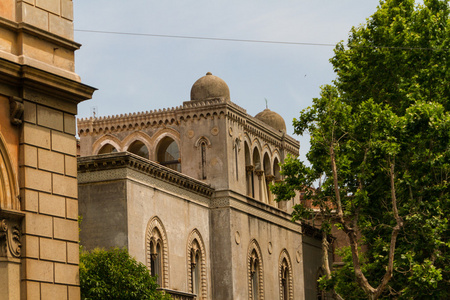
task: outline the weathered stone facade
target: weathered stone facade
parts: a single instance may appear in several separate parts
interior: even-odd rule
[[[176,291],[185,293],[183,297],[196,294],[198,299],[316,299],[316,278],[320,265],[320,240],[303,235],[301,223],[291,223],[289,214],[296,199],[283,203],[276,203],[268,187],[269,183],[281,180],[279,163],[289,154],[298,155],[299,143],[287,134],[284,120],[276,113],[266,110],[254,117],[231,101],[228,85],[221,79],[209,73],[193,84],[190,100],[175,108],[116,116],[84,119],[78,120],[81,156],[78,161],[80,212],[83,218],[81,226],[81,243],[87,248],[116,246],[127,247],[132,255],[148,266],[151,272],[158,275],[161,287],[172,294]]]
[[[81,46],[73,41],[72,0],[27,1],[5,0],[0,2],[0,246],[0,299],[80,299],[78,273],[78,232],[77,219],[78,215],[75,122],[78,102],[91,98],[94,89],[80,83],[80,78],[74,73],[74,52]]]

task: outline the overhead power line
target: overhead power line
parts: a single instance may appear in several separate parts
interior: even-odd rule
[[[91,33],[120,35],[135,36],[159,37],[166,38],[190,39],[203,40],[223,41],[236,42],[257,43],[274,44],[298,45],[309,46],[316,46],[335,47],[337,44],[321,43],[298,42],[284,41],[258,40],[248,39],[221,38],[213,37],[190,36],[178,35],[169,35],[161,34],[143,33],[123,32],[109,31],[91,30],[85,29],[74,29],[74,31],[81,32]],[[404,50],[418,50],[435,51],[439,50],[444,51],[450,51],[446,48],[417,47],[406,47],[384,46],[357,46],[363,48],[385,49]]]
[[[224,38],[208,37],[192,36],[170,35],[159,34],[141,33],[119,32],[108,31],[90,30],[78,29],[74,29],[74,31],[83,32],[93,33],[122,35],[137,36],[161,37],[166,38],[192,39],[203,40],[227,41],[236,42],[261,43],[276,44],[302,45],[315,46],[335,46],[335,44],[317,43],[298,42],[280,41],[259,40],[241,39]]]

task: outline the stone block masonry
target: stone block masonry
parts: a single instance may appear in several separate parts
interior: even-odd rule
[[[81,45],[73,41],[73,0],[1,0],[0,9],[0,293],[0,300],[49,299],[79,300],[80,296],[78,272],[79,255],[78,240],[78,206],[75,117],[78,103],[91,98],[95,89],[81,83],[79,77],[75,72],[74,55]]]
[[[21,186],[23,209],[26,213],[23,235],[25,252],[22,257],[22,292],[26,299],[30,299],[31,295],[39,294],[41,299],[78,299],[80,293],[76,291],[79,285],[78,272],[78,228],[77,219],[78,211],[76,169],[76,147],[71,125],[75,120],[73,115],[42,105],[29,102],[25,100],[26,116],[23,127],[20,143],[21,154],[20,161],[20,169],[23,175]],[[63,129],[68,128],[69,133]]]

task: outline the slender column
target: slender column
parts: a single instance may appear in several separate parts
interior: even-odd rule
[[[269,204],[273,206],[276,206],[274,200],[272,192],[271,193],[269,185],[272,183],[272,185],[275,177],[272,175],[266,175],[266,187],[267,191],[268,199]]]
[[[248,165],[246,166],[247,182],[247,196],[252,197],[254,197],[254,191],[253,178],[253,174],[254,166],[252,165]]]
[[[263,170],[256,170],[255,173],[258,177],[259,195],[259,200],[266,203],[267,199],[264,199],[264,194],[262,178],[263,178],[264,172]]]

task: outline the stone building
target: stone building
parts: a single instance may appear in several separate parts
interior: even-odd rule
[[[79,77],[74,70],[74,52],[81,46],[73,41],[73,16],[71,0],[1,0],[0,5],[0,299],[16,300],[21,299],[80,299],[78,272],[78,228],[77,224],[78,208],[77,194],[76,133],[75,117],[78,103],[91,97],[94,89],[81,83]]]
[[[181,299],[289,299],[316,299],[316,281],[321,263],[320,240],[314,237],[315,230],[290,221],[290,212],[295,201],[276,203],[269,189],[269,184],[281,179],[279,166],[288,154],[298,156],[299,142],[286,134],[286,124],[280,115],[267,109],[253,117],[231,100],[228,86],[222,79],[208,73],[193,84],[190,100],[175,108],[116,116],[84,119],[78,120],[81,156],[78,160],[79,210],[82,218],[80,238],[82,245],[88,249],[96,247],[126,247],[132,256],[147,265],[152,274],[157,275],[160,286],[169,293]]]

